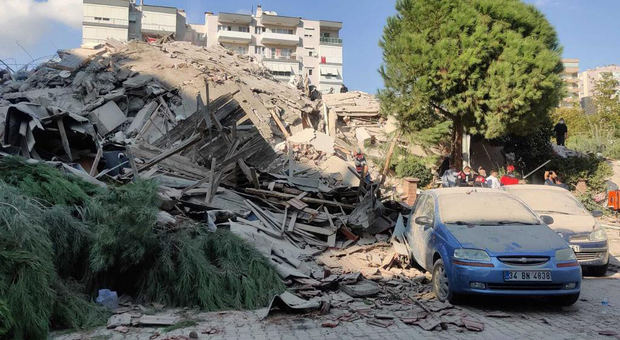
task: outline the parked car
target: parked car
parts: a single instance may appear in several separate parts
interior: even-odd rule
[[[414,260],[424,269],[432,273],[432,288],[438,300],[457,303],[460,296],[466,294],[534,296],[549,296],[555,304],[570,305],[578,301],[581,285],[581,269],[572,250],[560,236],[545,224],[552,222],[552,218],[544,215],[539,217],[519,199],[503,190],[465,187],[461,188],[444,188],[425,191],[417,200],[405,232],[405,237]]]
[[[503,188],[505,190],[517,196],[539,215],[548,215],[554,218],[554,223],[549,226],[560,235],[570,246],[575,251],[577,259],[585,271],[597,276],[604,276],[607,270],[609,261],[608,243],[605,231],[594,217],[600,217],[603,213],[599,211],[590,212],[568,191],[560,187],[545,185],[517,185]]]

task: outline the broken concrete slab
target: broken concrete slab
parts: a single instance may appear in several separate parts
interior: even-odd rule
[[[144,106],[136,115],[130,125],[125,131],[128,136],[132,136],[140,131],[146,122],[154,112],[158,105],[156,101],[152,101]]]
[[[107,103],[92,111],[89,116],[98,128],[98,132],[102,135],[106,135],[111,132],[125,122],[127,118],[114,101],[109,101]]]
[[[380,288],[378,284],[372,281],[368,280],[364,280],[354,284],[344,284],[340,285],[340,289],[345,293],[353,297],[366,297],[375,295],[380,292]]]
[[[113,315],[108,319],[107,326],[108,329],[113,329],[120,326],[127,326],[131,325],[132,317],[130,313],[123,313],[121,314],[117,314]]]
[[[146,326],[170,326],[175,324],[180,321],[180,316],[167,316],[147,315],[143,315],[135,322],[139,325]]]
[[[292,312],[302,312],[317,309],[319,309],[321,305],[320,301],[316,299],[309,300],[305,300],[289,292],[284,292],[284,293],[274,296],[269,305],[264,313],[262,318],[269,316],[273,312],[278,310]]]
[[[123,82],[123,87],[127,88],[128,89],[133,89],[143,87],[148,83],[152,81],[153,77],[149,75],[144,75],[140,74],[133,77],[129,78]]]

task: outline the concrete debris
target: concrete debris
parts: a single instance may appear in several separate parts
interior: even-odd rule
[[[90,118],[95,124],[98,128],[101,135],[106,135],[111,132],[126,121],[126,117],[114,101],[110,101],[102,106],[94,110],[90,114]]]
[[[378,316],[371,321],[387,328],[393,321],[380,315],[399,316],[386,308],[388,300],[395,295],[407,300],[412,289],[418,294],[428,293],[422,274],[405,263],[385,241],[399,216],[407,216],[410,208],[381,196],[377,173],[371,164],[371,181],[360,181],[352,157],[359,144],[356,140],[384,142],[379,107],[374,97],[360,92],[326,95],[323,100],[309,97],[300,88],[276,81],[263,66],[220,47],[205,48],[174,41],[153,43],[109,41],[87,53],[79,49],[60,52],[60,62],[46,62],[20,79],[4,78],[0,93],[1,155],[18,155],[38,161],[53,161],[64,170],[103,187],[107,181],[119,185],[139,178],[155,180],[159,185],[160,210],[158,216],[158,226],[175,229],[191,218],[204,223],[209,230],[228,229],[255,247],[271,261],[289,290],[275,297],[267,311],[313,311],[330,315],[350,306],[352,312],[331,325],[370,315],[361,299],[371,299],[378,304]],[[109,319],[108,328],[120,330],[136,325],[163,326],[178,323],[179,317],[118,314]],[[366,246],[359,245],[361,233],[365,235]]]

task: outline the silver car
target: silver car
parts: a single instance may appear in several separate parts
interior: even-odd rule
[[[595,211],[591,213],[567,190],[560,187],[545,185],[512,185],[501,187],[505,190],[517,196],[539,215],[547,215],[552,217],[555,222],[549,226],[560,235],[570,246],[574,251],[584,271],[596,276],[602,276],[606,273],[609,261],[609,257],[607,236],[604,229],[595,218],[602,216],[602,211]]]

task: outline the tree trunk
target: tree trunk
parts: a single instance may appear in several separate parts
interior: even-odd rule
[[[453,126],[451,146],[451,158],[453,166],[457,169],[461,170],[463,166],[462,148],[463,128],[462,118],[457,114],[453,119]]]

